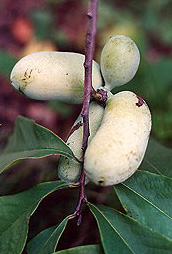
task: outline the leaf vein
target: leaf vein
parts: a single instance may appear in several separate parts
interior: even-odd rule
[[[170,219],[172,219],[172,217],[166,213],[157,206],[150,201],[145,197],[143,196],[139,193],[134,190],[125,184],[124,183],[120,183],[123,185],[131,191],[133,192],[140,197],[146,201],[155,208],[161,212],[167,217]]]
[[[152,168],[156,170],[160,175],[163,175],[163,173],[161,173],[160,169],[159,169],[150,162],[149,160],[145,159],[146,162],[151,166],[152,166]]]
[[[34,205],[32,202],[32,205],[27,208],[26,209],[26,210],[17,217],[10,226],[6,228],[6,229],[0,236],[1,238],[16,222],[16,221],[20,219],[20,216],[21,218],[24,214],[25,216],[25,212],[27,215],[28,210],[35,206],[38,201],[38,204],[36,205],[39,205],[43,198],[52,192],[55,191],[56,189],[54,190],[54,189],[47,194],[42,197],[41,200],[35,201]],[[59,189],[63,186],[67,185],[65,184],[60,184],[62,185],[58,186],[58,190]],[[30,216],[32,215],[34,211],[30,214]],[[36,207],[37,209],[37,206]]]
[[[105,219],[110,225],[114,230],[120,237],[125,244],[131,251],[133,254],[135,254],[126,241],[117,230],[112,224],[100,210],[95,206],[94,206]]]

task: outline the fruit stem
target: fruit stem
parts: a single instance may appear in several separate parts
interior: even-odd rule
[[[90,135],[89,126],[89,106],[91,95],[92,90],[93,92],[92,81],[92,62],[94,53],[95,45],[95,41],[97,29],[97,16],[98,4],[98,0],[90,0],[90,3],[87,15],[89,19],[88,30],[87,29],[86,42],[86,49],[84,66],[85,70],[84,89],[84,100],[82,108],[81,115],[83,119],[83,129],[82,156],[83,161],[85,153],[88,143],[88,139]],[[82,171],[80,181],[80,193],[77,206],[75,211],[75,215],[78,216],[78,220],[77,225],[80,225],[82,218],[81,213],[82,205],[85,201],[86,203],[85,186],[84,184],[85,182],[84,161],[82,163]]]
[[[91,92],[91,99],[95,101],[99,104],[105,107],[106,106],[107,96],[107,91],[106,91],[103,89],[97,89],[97,91],[95,91],[95,90]]]

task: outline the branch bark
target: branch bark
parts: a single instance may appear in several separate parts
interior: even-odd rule
[[[95,46],[95,42],[97,27],[97,18],[98,0],[91,0],[87,16],[88,16],[89,20],[88,31],[87,30],[86,43],[85,61],[84,63],[85,71],[84,92],[84,100],[82,109],[81,114],[83,118],[84,127],[83,130],[84,130],[83,135],[83,146],[82,144],[83,156],[84,154],[88,144],[88,138],[90,134],[89,131],[89,105],[91,96],[92,86],[92,63],[94,54]]]
[[[86,200],[85,192],[85,188],[84,183],[85,183],[84,162],[84,157],[85,153],[88,143],[88,139],[90,134],[89,127],[89,106],[91,95],[92,90],[93,92],[92,81],[92,63],[94,54],[95,46],[95,41],[97,29],[97,18],[98,0],[90,0],[90,4],[87,15],[89,19],[88,29],[86,37],[86,45],[85,60],[84,65],[85,71],[84,92],[84,100],[82,109],[81,114],[83,118],[83,136],[82,149],[83,153],[82,172],[80,180],[80,195],[77,206],[75,212],[75,213],[78,217],[78,226],[81,222],[81,211],[82,205]]]

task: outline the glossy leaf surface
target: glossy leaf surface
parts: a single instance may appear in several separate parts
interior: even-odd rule
[[[115,190],[116,190],[119,197],[124,208],[128,214],[137,220],[146,225],[166,236],[172,239],[172,205],[171,207],[172,201],[172,179],[170,178],[142,171],[136,171],[134,175],[126,181],[118,185],[114,186]]]
[[[148,254],[146,253],[153,254],[172,254],[172,241],[166,238],[157,232],[147,227],[133,219],[115,210],[108,207],[102,206],[96,206],[89,203],[89,206],[97,221],[105,254],[117,253],[138,254],[142,253],[143,254]]]

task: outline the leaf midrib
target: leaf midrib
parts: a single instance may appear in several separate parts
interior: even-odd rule
[[[114,230],[120,237],[125,244],[131,251],[133,254],[135,254],[128,244],[125,240],[120,234],[117,230],[106,217],[99,209],[92,204],[99,212],[105,219],[110,225]]]
[[[49,150],[52,151],[50,150],[54,151],[53,150],[57,151],[61,151],[63,153],[68,154],[72,156],[70,153],[62,151],[59,149],[51,148],[41,149],[37,148],[39,149],[27,150],[25,150],[12,152],[8,152],[8,151],[1,154],[0,157],[4,155],[8,155],[20,153],[30,152],[33,151],[31,152],[41,151],[45,151]]]
[[[68,221],[68,218],[70,218],[70,215],[66,217],[55,229],[50,235],[48,239],[46,240],[41,249],[42,252],[43,247],[46,246],[47,243],[50,239],[56,232],[57,231],[59,226],[66,220]],[[63,229],[60,234],[57,240],[56,243],[57,244],[58,239],[60,238],[64,230],[65,229]],[[55,251],[56,246],[55,247],[53,251]]]
[[[169,215],[162,210],[158,207],[155,205],[150,201],[139,193],[134,190],[125,184],[124,183],[120,183],[123,185],[131,191],[133,192],[140,197],[146,201],[152,206],[157,209],[157,210],[161,212],[167,217],[172,220],[172,217],[169,216],[171,215]]]
[[[161,175],[162,175],[166,176],[162,173],[161,173],[160,169],[159,169],[155,166],[147,159],[144,160],[154,169]]]
[[[26,210],[19,215],[7,229],[6,227],[6,230],[0,235],[0,239],[3,235],[4,234],[14,225],[12,224],[16,224],[15,223],[19,218],[20,220],[20,217],[24,216],[26,212],[27,214],[28,210],[35,206],[38,201],[38,206],[39,204],[42,200],[43,198],[44,198],[51,193],[56,190],[56,188],[54,189],[53,190],[49,192],[41,198],[41,200],[35,201],[35,203],[31,205],[31,207],[26,208]],[[57,190],[63,186],[64,185],[65,187],[66,184],[63,184],[57,187],[58,189]],[[31,216],[34,211],[29,215]]]

